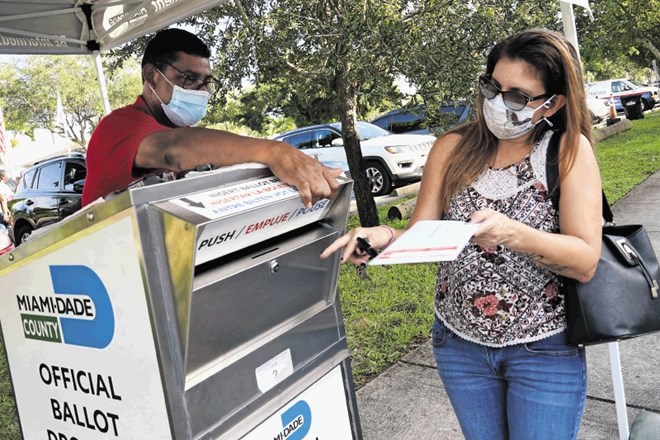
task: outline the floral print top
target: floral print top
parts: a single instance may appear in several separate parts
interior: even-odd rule
[[[470,341],[492,347],[499,347],[535,341],[560,332],[565,328],[565,310],[558,277],[526,256],[502,246],[487,249],[470,242],[455,261],[440,262],[435,297],[435,313],[454,333]],[[513,219],[540,230],[555,232],[559,230],[558,215],[549,198],[545,171],[547,147],[552,133],[550,129],[533,148],[530,154],[520,162],[500,169],[487,168],[473,184],[453,196],[444,219],[468,221],[473,211],[488,208],[501,212]]]

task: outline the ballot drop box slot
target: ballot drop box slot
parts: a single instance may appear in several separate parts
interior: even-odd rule
[[[282,183],[263,167],[235,168],[191,175],[185,179],[133,188],[87,208],[35,237],[0,259],[0,322],[23,434],[26,439],[281,439],[361,439],[361,435],[341,309],[337,296],[338,255],[322,260],[318,254],[345,231],[353,182],[343,179],[336,194],[305,209],[296,190]]]

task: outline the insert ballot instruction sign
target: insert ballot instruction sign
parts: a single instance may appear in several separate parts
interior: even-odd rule
[[[24,438],[50,440],[127,439],[170,439],[171,435],[156,352],[131,219],[127,217],[46,254],[37,254],[25,263],[18,262],[2,271],[1,278],[3,287],[0,296],[0,320]]]

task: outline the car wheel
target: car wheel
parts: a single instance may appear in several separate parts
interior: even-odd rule
[[[649,101],[645,99],[641,99],[642,105],[642,111],[646,111],[650,109],[651,107]]]
[[[390,192],[392,183],[389,174],[381,164],[377,162],[369,162],[366,166],[366,173],[371,189],[372,196],[380,196]]]
[[[15,239],[16,243],[15,242],[16,246],[18,246],[24,242],[31,234],[33,232],[33,228],[28,224],[23,224],[16,228],[14,234]]]

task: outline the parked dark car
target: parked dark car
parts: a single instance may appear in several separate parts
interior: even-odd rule
[[[34,230],[56,222],[78,211],[81,207],[82,190],[86,176],[86,164],[84,155],[80,153],[73,153],[69,155],[63,155],[37,162],[22,172],[13,199],[10,203],[10,209],[13,219],[13,228],[14,242],[18,247]]]
[[[396,109],[383,114],[372,120],[371,123],[389,131],[393,133],[418,134],[438,134],[444,131],[442,127],[438,126],[429,126],[426,116],[426,108],[422,105],[417,105],[407,109]],[[459,104],[455,105],[444,105],[439,108],[438,117],[445,119],[449,128],[452,128],[468,120],[470,108],[468,104]]]

